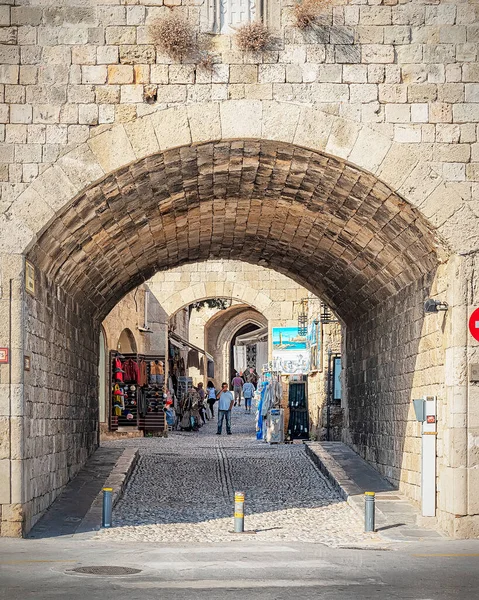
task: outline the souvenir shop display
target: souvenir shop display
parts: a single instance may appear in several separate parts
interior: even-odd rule
[[[187,392],[183,398],[180,401],[179,427],[181,430],[192,431],[197,431],[200,426],[200,418],[199,411],[200,397],[198,391],[192,387]]]
[[[191,378],[187,378],[185,360],[181,353],[181,349],[171,342],[169,344],[169,357],[168,372],[171,379],[172,387],[174,393],[179,401],[181,400],[186,391],[184,381]]]
[[[165,372],[164,363],[164,357],[135,354],[121,354],[117,352],[112,352],[110,361],[111,367],[111,400],[110,429],[115,430],[128,427],[146,431],[164,431],[165,427],[164,396]]]
[[[267,426],[268,416],[272,410],[280,409],[283,396],[283,389],[281,381],[281,373],[278,371],[263,371],[261,378],[258,384],[257,392],[259,392],[259,399],[256,418],[256,434],[258,440],[266,440],[268,427]]]
[[[295,380],[289,382],[288,399],[289,416],[287,433],[290,440],[299,439],[309,439],[309,413],[308,409],[306,388],[307,384],[307,376],[295,376]]]

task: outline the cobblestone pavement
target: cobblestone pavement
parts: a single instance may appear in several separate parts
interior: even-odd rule
[[[174,432],[167,438],[141,438],[104,442],[109,446],[134,446],[140,449],[139,461],[125,492],[114,513],[114,529],[99,531],[96,539],[126,541],[182,542],[216,542],[237,540],[244,537],[230,533],[233,528],[233,502],[235,489],[246,492],[245,529],[258,531],[256,535],[248,536],[248,541],[304,541],[325,543],[330,545],[357,544],[372,540],[374,536],[363,533],[360,521],[348,504],[342,500],[307,456],[302,444],[270,446],[255,439],[254,415],[245,415],[242,408],[236,408],[233,413],[232,436],[216,436],[215,422],[210,421],[197,432]]]

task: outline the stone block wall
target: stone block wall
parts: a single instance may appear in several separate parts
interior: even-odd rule
[[[328,351],[341,354],[342,345],[341,332],[341,325],[338,323],[325,323],[322,327],[321,350],[321,363],[318,369],[311,372],[308,378],[308,406],[310,417],[310,431],[313,438],[319,440],[327,440],[327,405],[328,383]],[[332,403],[330,407],[330,441],[341,441],[342,437],[343,419],[343,408],[342,403]]]
[[[421,453],[421,424],[415,420],[412,399],[429,395],[438,397],[438,410],[447,412],[447,400],[444,387],[445,349],[444,313],[425,315],[423,308],[424,300],[429,297],[445,297],[438,276],[432,274],[406,288],[376,309],[361,317],[345,329],[343,364],[347,396],[346,401],[344,437],[348,444],[375,467],[412,500],[420,503]],[[438,419],[438,463],[442,462],[441,447],[445,422]]]
[[[149,25],[168,12],[168,1],[140,0],[127,4],[122,0],[73,0],[43,3],[6,0],[0,9],[0,249],[5,254],[25,253],[37,233],[75,196],[91,183],[126,164],[168,148],[209,140],[251,137],[302,145],[344,159],[377,176],[390,188],[403,198],[394,200],[406,219],[416,218],[402,208],[411,202],[429,222],[455,253],[476,254],[479,241],[477,191],[479,164],[477,129],[479,114],[478,5],[467,2],[407,2],[359,0],[327,7],[318,27],[303,34],[290,26],[288,2],[267,5],[278,8],[273,24],[279,25],[276,41],[268,51],[255,54],[239,53],[231,36],[213,37],[214,66],[211,71],[190,63],[178,64],[161,54],[152,41]],[[397,376],[380,362],[382,355],[369,341],[379,341],[385,328],[374,327],[374,318],[391,328],[388,347],[397,348],[391,355],[412,379],[412,355],[403,356],[394,333],[398,324],[386,320],[381,306],[356,322],[347,339],[353,355],[349,390],[359,394],[352,416],[354,444],[384,471],[390,458],[392,481],[404,473],[417,480],[416,465],[401,464],[390,432],[386,433],[384,451],[380,449],[378,432],[362,430],[361,411],[388,429],[391,423],[380,411],[383,395],[395,416],[391,421],[407,432],[412,445],[417,444],[414,428],[405,417],[405,376]],[[450,451],[455,437],[438,448],[448,451],[447,465],[459,494],[449,501],[450,514],[473,514],[465,504],[466,469],[477,464],[476,443],[472,433],[465,452]],[[377,265],[365,264],[401,281],[400,253],[428,235],[422,226],[410,237],[406,228],[400,241],[394,238],[396,223],[386,214],[385,235],[399,250],[382,256]],[[332,274],[345,247],[328,241],[315,253],[323,234],[303,227],[305,268],[332,257]],[[458,385],[467,397],[465,376],[455,376],[468,370],[464,336],[448,351],[453,368],[447,410],[453,411]],[[438,390],[442,354],[434,344],[432,350],[417,351],[418,372],[432,377],[419,389]],[[371,241],[361,228],[364,218],[343,234],[348,219],[330,222],[340,242],[354,238],[364,248]],[[210,25],[201,2],[196,6],[179,3],[178,9],[204,28]],[[466,429],[468,408],[461,407],[449,425],[459,433]],[[80,242],[57,225],[55,240],[62,249]],[[182,237],[186,219],[168,222],[167,235]],[[179,255],[177,248],[159,255],[191,260],[198,255],[198,247]],[[408,353],[417,341],[417,332],[408,332],[401,349]],[[351,311],[359,291],[352,284],[344,299]],[[278,204],[265,200],[267,229]],[[1,368],[0,373],[10,391],[18,382]],[[360,299],[364,306],[386,288],[374,290]],[[333,278],[328,292],[337,294],[341,277]],[[210,240],[209,232],[195,232],[190,239]],[[350,259],[356,269],[364,270],[364,257]],[[90,199],[80,206],[82,217],[88,218]],[[465,300],[454,312],[466,314],[470,307]],[[0,329],[2,344],[10,343],[8,330]],[[154,87],[157,101],[151,103],[144,97]],[[257,292],[258,310],[270,307]],[[405,482],[405,490],[414,496],[418,486]],[[12,347],[20,357],[24,343],[23,338]],[[154,270],[150,261],[136,281]],[[370,376],[379,372],[382,381],[378,388]],[[312,288],[317,267],[307,272]],[[112,291],[103,271],[101,287]],[[179,299],[186,305],[189,297],[183,288]],[[404,305],[413,310],[412,298],[404,298]],[[89,246],[89,255],[100,264],[100,259]],[[70,273],[79,267],[64,261]],[[285,240],[291,239],[291,230],[285,226]],[[340,198],[347,187],[335,189]],[[220,281],[211,286],[217,295]],[[368,435],[373,449],[366,449]],[[402,407],[394,408],[393,397]],[[15,358],[16,369],[23,358]]]
[[[199,31],[212,32],[211,4],[205,0],[135,0],[97,0],[42,3],[9,0],[2,5],[0,37],[0,179],[5,200],[1,212],[7,209],[11,201],[67,148],[72,148],[114,123],[124,123],[126,128],[137,118],[169,106],[245,99],[313,104],[328,113],[346,118],[351,124],[331,143],[330,154],[340,154],[344,137],[358,137],[358,123],[366,123],[378,132],[400,144],[410,156],[420,152],[436,165],[437,171],[463,198],[471,199],[479,178],[479,159],[476,124],[479,118],[478,5],[467,2],[349,0],[326,6],[317,27],[302,32],[292,26],[291,11],[292,0],[268,1],[266,11],[276,38],[267,52],[240,53],[231,35],[212,35],[213,68],[209,70],[186,60],[186,64],[175,63],[156,48],[150,26],[172,9],[189,18]],[[281,109],[270,133],[296,128],[294,107],[288,113]],[[204,139],[218,137],[218,122],[201,122]],[[374,166],[383,160],[384,148],[378,145],[369,148],[369,162]],[[154,90],[156,101],[150,104],[145,97]],[[250,120],[255,115],[241,115],[246,124]]]
[[[31,361],[31,370],[24,373],[24,398],[23,441],[21,445],[23,474],[23,516],[25,532],[30,529],[45,509],[50,505],[66,484],[79,470],[98,443],[98,360],[99,324],[93,321],[84,307],[73,301],[41,274],[37,272],[35,296],[25,295],[26,315],[24,351]]]
[[[235,260],[209,260],[209,261],[189,264],[173,269],[159,272],[148,281],[149,287],[157,300],[167,313],[172,315],[182,307],[198,300],[217,297],[229,298],[249,305],[261,313],[274,324],[277,320],[278,326],[297,325],[297,311],[300,300],[308,295],[307,290],[288,277],[271,269]]]
[[[163,309],[147,286],[142,285],[125,295],[110,312],[102,323],[106,334],[108,350],[116,350],[120,335],[125,328],[129,329],[134,337],[138,353],[165,355],[166,351],[165,341],[167,334],[167,323],[168,317]],[[152,333],[145,333],[138,330],[145,324],[145,293],[148,293],[148,325]]]

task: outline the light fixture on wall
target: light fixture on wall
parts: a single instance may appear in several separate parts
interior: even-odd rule
[[[426,314],[435,313],[442,311],[448,311],[448,303],[432,299],[427,299],[424,304],[424,310]]]

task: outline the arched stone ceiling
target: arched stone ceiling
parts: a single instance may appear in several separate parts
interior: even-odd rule
[[[324,299],[345,321],[379,303],[436,267],[437,261],[434,235],[425,220],[416,210],[375,177],[339,159],[289,144],[268,141],[238,140],[191,145],[169,150],[138,161],[113,173],[81,194],[48,226],[29,253],[29,258],[48,277],[102,318],[122,296],[157,271],[186,263],[217,258],[235,259],[270,267],[290,277]]]

